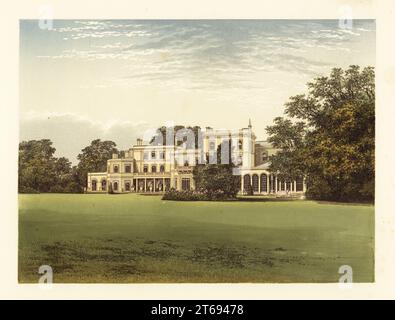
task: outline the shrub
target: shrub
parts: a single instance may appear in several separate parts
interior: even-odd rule
[[[211,194],[209,197],[207,194],[200,192],[190,190],[184,191],[179,191],[172,188],[163,195],[162,200],[186,201],[201,201],[224,200],[232,200],[236,199],[234,197],[230,197],[227,195],[223,193],[219,193]]]
[[[36,194],[41,193],[39,191],[33,188],[29,187],[25,187],[21,186],[18,191],[20,192],[18,193],[34,194]]]
[[[236,199],[236,196],[240,189],[240,176],[234,175],[232,170],[234,169],[233,165],[219,164],[211,164],[207,165],[201,165],[195,166],[193,172],[194,178],[196,185],[196,189],[201,193],[205,194],[209,200],[221,200]]]
[[[203,194],[199,194],[195,192],[190,190],[186,191],[178,191],[174,189],[171,189],[165,193],[162,198],[162,200],[166,200],[185,201],[202,201],[207,200],[207,197]]]

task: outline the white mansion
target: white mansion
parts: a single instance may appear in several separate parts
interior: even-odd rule
[[[284,181],[277,178],[276,174],[269,171],[269,156],[277,152],[267,141],[257,141],[250,122],[249,127],[238,130],[215,130],[209,127],[204,131],[200,131],[196,140],[193,131],[186,129],[178,130],[176,134],[168,135],[174,139],[166,138],[166,143],[162,143],[162,136],[157,143],[143,144],[143,139],[137,139],[137,144],[125,152],[123,158],[115,154],[107,162],[107,172],[100,172],[88,173],[87,193],[105,193],[109,192],[120,193],[162,193],[171,188],[179,190],[193,190],[195,186],[193,175],[193,167],[198,164],[217,163],[217,158],[219,151],[221,155],[221,163],[227,163],[231,162],[235,164],[234,174],[240,175],[241,183],[241,194],[247,193],[247,190],[252,189],[253,194],[303,194],[305,190],[305,184],[302,178],[295,181]],[[221,146],[231,146],[226,148]]]

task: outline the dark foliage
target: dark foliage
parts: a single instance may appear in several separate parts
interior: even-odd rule
[[[285,103],[285,114],[291,119],[281,118],[276,118],[273,125],[268,127],[269,141],[277,148],[282,150],[271,158],[272,164],[270,169],[274,172],[280,172],[284,177],[293,179],[302,175],[306,177],[307,183],[307,196],[312,199],[342,201],[374,201],[374,188],[375,166],[374,156],[375,148],[375,95],[374,70],[371,66],[361,70],[358,66],[351,66],[346,71],[339,68],[333,69],[329,77],[320,77],[308,84],[308,93],[291,97],[289,102]]]

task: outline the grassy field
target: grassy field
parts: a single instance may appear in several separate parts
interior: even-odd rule
[[[365,205],[322,204],[308,201],[256,202],[181,202],[162,201],[159,196],[125,195],[80,195],[38,194],[36,195],[19,195],[19,282],[38,282],[38,267],[45,264],[53,266],[55,283],[190,282],[263,282],[279,283],[294,282],[337,282],[339,278],[338,270],[341,265],[350,265],[353,269],[354,282],[374,282],[374,206]]]

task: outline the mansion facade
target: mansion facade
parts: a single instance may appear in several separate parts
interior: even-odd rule
[[[234,174],[240,175],[240,194],[266,195],[271,194],[298,194],[303,195],[306,187],[303,178],[293,181],[285,181],[278,178],[276,174],[269,171],[269,157],[278,151],[265,141],[257,141],[250,122],[248,127],[237,130],[217,130],[207,127],[205,131],[199,131],[196,138],[195,133],[188,129],[178,130],[176,135],[170,135],[174,139],[168,138],[165,144],[162,139],[144,145],[142,139],[137,139],[137,144],[126,151],[121,158],[116,153],[107,162],[107,170],[103,172],[96,172],[88,173],[86,193],[163,193],[172,188],[179,190],[195,190],[195,183],[193,177],[193,168],[198,164],[206,164],[217,163],[217,157],[220,157],[220,163],[235,163]]]

